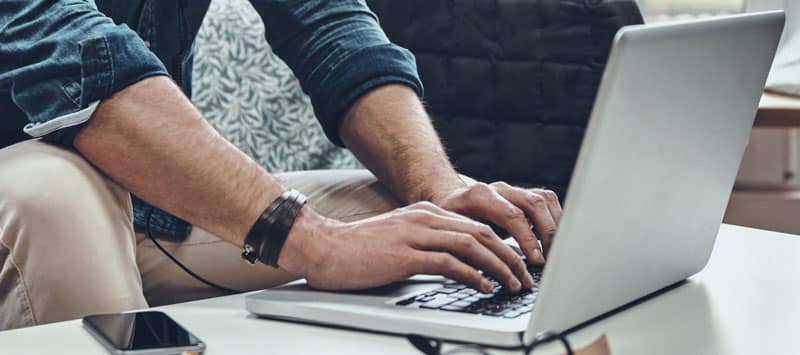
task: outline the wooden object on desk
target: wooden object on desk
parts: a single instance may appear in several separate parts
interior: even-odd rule
[[[766,92],[762,98],[754,126],[754,130],[737,178],[737,185],[732,194],[724,219],[726,223],[796,234],[800,234],[800,221],[797,217],[800,213],[800,190],[798,190],[798,147],[798,133],[796,129],[800,127],[800,97],[795,97]]]
[[[796,97],[767,92],[763,96],[760,104],[757,117],[755,123],[755,127],[800,127],[800,97]]]

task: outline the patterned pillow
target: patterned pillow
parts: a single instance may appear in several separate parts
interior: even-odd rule
[[[349,151],[337,147],[328,141],[316,119],[309,99],[303,92],[298,81],[285,63],[272,52],[264,37],[264,26],[260,18],[247,0],[213,0],[196,40],[193,80],[193,101],[212,125],[227,139],[270,171],[275,172],[317,169],[354,168],[362,167]]]

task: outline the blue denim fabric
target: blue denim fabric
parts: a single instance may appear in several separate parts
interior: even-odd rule
[[[20,110],[0,117],[0,130],[20,129],[19,122],[27,122],[26,132],[69,147],[99,102],[141,79],[157,75],[171,75],[187,95],[191,96],[192,44],[211,0],[1,0],[0,5],[0,107],[17,106]],[[375,16],[362,0],[250,0],[266,24],[266,36],[276,53],[292,68],[311,100],[324,131],[332,142],[342,145],[338,132],[344,113],[357,98],[375,87],[390,83],[403,83],[415,89],[422,97],[422,85],[417,75],[414,57],[409,51],[390,43],[381,29]],[[133,196],[136,226],[145,226],[148,214],[153,232],[179,237],[187,235],[192,228],[187,223]]]
[[[2,0],[0,4],[0,81],[8,96],[25,114],[32,127],[88,108],[92,103],[106,98],[127,86],[148,76],[168,74],[165,68],[147,48],[135,32],[125,25],[117,25],[109,18],[100,13],[94,5],[86,1],[78,0],[47,1],[17,0]],[[50,138],[57,141],[72,140],[67,136],[75,131],[50,129]],[[9,117],[3,117],[0,121],[10,121]]]

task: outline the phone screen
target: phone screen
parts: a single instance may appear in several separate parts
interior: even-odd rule
[[[97,315],[85,317],[84,323],[95,330],[98,335],[102,337],[116,349],[126,351],[178,347],[188,347],[200,345],[201,341],[178,324],[164,313],[152,311],[134,313]]]

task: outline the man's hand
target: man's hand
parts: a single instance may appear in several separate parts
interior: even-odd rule
[[[482,292],[490,292],[493,284],[477,270],[481,269],[514,292],[533,286],[533,280],[520,257],[509,248],[488,226],[422,201],[372,218],[349,223],[342,223],[321,217],[309,208],[305,207],[291,231],[278,261],[281,267],[292,273],[305,277],[312,287],[323,289],[346,290],[376,287],[402,280],[417,274],[435,274],[454,279]]]
[[[544,262],[544,257],[536,235],[531,229],[531,223],[539,233],[545,253],[549,247],[561,213],[561,207],[554,192],[543,190],[528,190],[512,187],[504,183],[483,184],[479,183],[466,183],[460,179],[447,157],[422,103],[412,90],[402,85],[386,85],[364,95],[351,108],[341,126],[341,137],[351,151],[387,186],[404,202],[430,201],[445,209],[465,215],[481,221],[490,222],[508,231],[520,244],[529,260],[540,263]]]
[[[502,182],[497,182],[490,184],[476,183],[435,194],[431,199],[433,203],[445,209],[483,221],[492,223],[504,229],[516,239],[527,258],[535,263],[541,264],[545,262],[544,254],[549,250],[562,212],[561,206],[557,196],[553,191],[542,189],[525,189],[514,187]],[[539,240],[544,248],[544,253],[540,247]],[[539,235],[532,230],[532,225]]]

